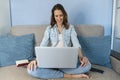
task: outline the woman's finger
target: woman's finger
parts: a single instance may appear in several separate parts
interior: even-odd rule
[[[31,62],[30,65],[30,70],[33,70],[33,62]]]
[[[86,66],[88,62],[88,59],[85,57],[84,56],[83,60],[85,64],[83,65]]]
[[[34,70],[36,70],[37,66],[36,61],[34,61]]]
[[[27,69],[31,70],[30,69],[30,63],[27,65]]]
[[[81,66],[84,66],[84,62],[82,57],[80,60],[81,64]]]

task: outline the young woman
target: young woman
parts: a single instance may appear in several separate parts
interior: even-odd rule
[[[86,73],[91,69],[91,65],[87,58],[82,55],[81,47],[77,38],[77,34],[76,33],[73,25],[68,24],[68,17],[66,12],[64,8],[61,4],[57,4],[52,8],[52,12],[50,26],[48,26],[46,30],[42,41],[40,45],[40,46],[44,47],[42,46],[47,46],[50,41],[52,47],[69,47],[73,46],[75,47],[79,47],[79,56],[78,61],[77,68],[73,69],[69,69],[63,68],[64,69],[59,68],[61,69],[41,68],[37,67],[37,61],[35,60],[31,61],[28,65],[27,70],[28,68],[28,73],[33,76],[39,78],[43,78],[47,79],[52,78],[64,78],[62,77],[67,78],[89,78],[89,75],[85,74]]]

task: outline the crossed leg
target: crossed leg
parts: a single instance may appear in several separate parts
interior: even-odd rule
[[[66,78],[88,78],[89,79],[90,78],[89,74],[86,73],[91,69],[91,65],[88,61],[88,64],[85,66],[83,67],[82,68],[79,64],[77,68],[69,69],[63,69],[65,68],[59,70],[63,71],[65,73],[64,76]]]

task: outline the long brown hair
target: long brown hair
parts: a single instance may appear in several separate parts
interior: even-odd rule
[[[64,8],[61,4],[57,4],[53,6],[51,13],[52,13],[51,16],[51,20],[50,24],[52,28],[56,23],[54,16],[54,11],[57,10],[61,10],[63,14],[63,24],[66,29],[70,28],[69,27],[68,21],[68,17],[66,12]]]

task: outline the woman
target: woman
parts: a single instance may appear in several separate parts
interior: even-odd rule
[[[54,47],[69,47],[73,46],[75,47],[79,47],[79,58],[77,68],[73,69],[57,69],[41,68],[37,67],[37,63],[36,60],[34,60],[29,63],[27,69],[28,67],[28,73],[33,76],[39,78],[46,78],[44,79],[53,78],[63,78],[61,77],[68,78],[89,78],[89,77],[86,73],[90,70],[91,66],[91,65],[88,60],[87,58],[82,56],[81,47],[78,41],[77,36],[77,35],[73,26],[68,24],[67,14],[64,8],[61,4],[57,4],[52,8],[52,12],[50,26],[48,26],[45,32],[44,37],[40,45],[40,46],[44,47],[42,46],[47,46],[50,41],[51,46]]]

